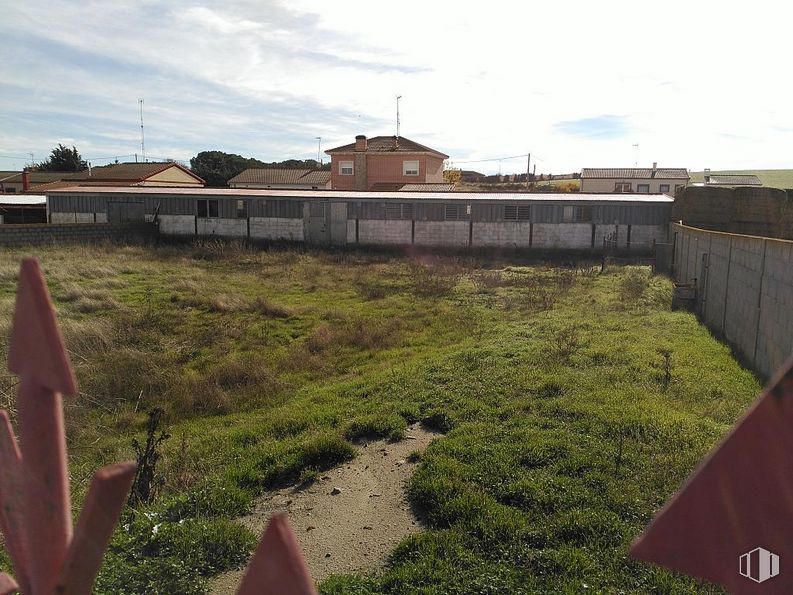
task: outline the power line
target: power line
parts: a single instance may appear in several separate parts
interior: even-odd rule
[[[529,153],[524,154],[506,157],[491,158],[487,159],[471,160],[460,161],[456,160],[450,160],[456,164],[475,163],[488,162],[492,162],[522,158],[528,157]],[[544,161],[535,155],[534,159],[541,161]]]
[[[30,161],[29,156],[22,157],[18,156],[2,155],[0,155],[0,158],[11,159],[19,159],[27,161]]]

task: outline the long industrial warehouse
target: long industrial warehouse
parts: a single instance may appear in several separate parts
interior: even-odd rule
[[[491,247],[586,250],[600,247],[607,237],[619,248],[647,252],[655,242],[666,242],[673,198],[662,194],[566,194],[415,192],[361,192],[318,190],[263,190],[237,189],[72,187],[47,193],[48,220],[53,223],[156,221],[163,235],[237,237],[258,240],[286,240],[320,244],[414,245],[460,247]]]

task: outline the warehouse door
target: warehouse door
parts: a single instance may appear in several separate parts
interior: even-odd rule
[[[310,201],[307,206],[308,213],[306,231],[306,238],[309,243],[322,244],[327,244],[329,237],[329,214],[328,203],[317,201]]]
[[[114,224],[136,222],[143,222],[145,219],[145,207],[143,202],[119,201],[112,201],[107,203],[107,221]]]
[[[330,243],[337,245],[342,245],[346,244],[347,236],[347,204],[340,202],[329,203],[329,215]]]

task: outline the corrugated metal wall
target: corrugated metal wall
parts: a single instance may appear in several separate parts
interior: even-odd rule
[[[520,199],[492,202],[439,201],[407,198],[403,200],[380,200],[374,199],[340,200],[348,204],[348,219],[413,219],[419,221],[471,220],[489,222],[515,219],[505,216],[505,206],[530,205],[530,219],[525,219],[526,210],[521,210],[521,219],[539,223],[588,222],[606,224],[662,225],[670,220],[672,203],[634,203],[624,202],[608,204],[591,201],[541,201]],[[237,200],[246,200],[249,217],[292,218],[303,218],[303,202],[329,202],[326,197],[319,196],[305,199],[238,197],[197,198],[189,195],[151,195],[119,194],[111,196],[87,193],[78,195],[54,195],[48,197],[51,212],[106,213],[108,201],[144,201],[146,213],[151,215],[156,211],[164,215],[196,215],[198,200],[217,200],[220,218],[237,218]],[[574,207],[572,212],[569,208],[565,218],[565,207]]]

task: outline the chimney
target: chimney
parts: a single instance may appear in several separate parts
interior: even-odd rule
[[[357,135],[355,138],[355,152],[363,152],[367,150],[368,143],[367,142],[367,137],[364,135]]]
[[[30,184],[30,178],[29,180],[30,172],[26,169],[24,169],[22,173],[22,192],[24,193],[28,192]]]
[[[653,164],[652,169],[655,170],[657,169],[657,162],[653,162]]]

